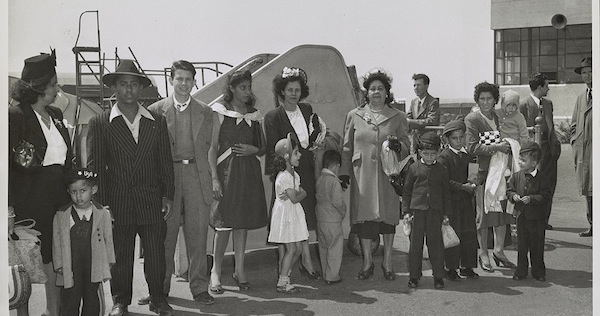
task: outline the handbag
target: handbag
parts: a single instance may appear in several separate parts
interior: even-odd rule
[[[34,145],[22,139],[17,145],[12,148],[12,152],[14,153],[13,159],[18,165],[25,168],[29,168],[34,167],[40,165],[43,160],[39,153],[36,149]]]
[[[500,133],[499,131],[495,130],[491,131],[487,131],[479,133],[480,143],[480,144],[485,145],[498,144],[501,142]]]
[[[446,249],[457,246],[461,243],[460,242],[459,238],[453,228],[449,225],[442,225],[442,234],[444,246],[445,250]]]
[[[11,310],[18,309],[27,305],[32,292],[31,283],[28,274],[25,269],[24,265],[13,265],[9,267],[8,281],[9,293],[9,309]]]
[[[41,254],[41,249],[38,237],[40,233],[32,228],[35,224],[34,220],[28,219],[30,220],[23,220],[15,223],[15,234],[19,239],[8,240],[8,252],[9,266],[22,265],[29,277],[31,283],[38,283],[42,284],[47,282],[47,277],[44,271],[44,267]],[[23,225],[21,224],[29,222],[29,225]]]

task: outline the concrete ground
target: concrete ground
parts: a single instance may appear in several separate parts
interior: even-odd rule
[[[592,238],[579,238],[578,233],[588,227],[585,215],[585,205],[575,188],[575,177],[570,146],[563,145],[558,174],[559,180],[556,191],[550,222],[555,229],[547,232],[545,260],[547,271],[547,282],[540,282],[529,278],[523,281],[512,281],[512,270],[498,267],[494,273],[486,273],[477,267],[476,271],[482,277],[478,280],[446,281],[446,289],[434,291],[429,262],[424,260],[424,276],[419,287],[415,290],[408,288],[407,252],[408,241],[399,228],[394,243],[394,268],[398,278],[391,282],[384,279],[380,267],[382,256],[379,252],[375,257],[376,270],[373,277],[364,281],[357,280],[356,275],[361,267],[361,259],[345,250],[341,274],[344,282],[328,287],[322,280],[314,281],[301,277],[296,266],[292,274],[292,282],[302,287],[302,292],[292,295],[279,294],[275,291],[276,277],[276,255],[273,249],[254,251],[247,254],[246,269],[252,287],[251,291],[239,292],[231,276],[233,269],[232,255],[225,259],[222,281],[226,293],[216,296],[216,304],[209,306],[200,306],[194,302],[189,291],[188,283],[178,278],[173,277],[170,303],[179,315],[412,315],[591,315],[592,311]],[[134,303],[129,307],[130,315],[154,315],[147,306],[136,306],[136,300],[148,292],[143,276],[143,265],[140,259],[135,265],[134,286]],[[30,307],[31,315],[40,315],[45,305],[43,286],[34,285]],[[511,261],[516,262],[516,250],[509,246],[506,252]],[[108,310],[112,305],[109,286],[104,284]]]

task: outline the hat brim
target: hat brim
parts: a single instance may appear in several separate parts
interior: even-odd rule
[[[106,86],[111,87],[112,87],[117,77],[123,75],[129,75],[134,76],[140,79],[140,82],[144,88],[149,86],[151,85],[151,81],[146,76],[131,72],[112,72],[114,73],[105,74],[102,79],[102,81]]]
[[[462,130],[463,132],[466,130],[460,127],[453,127],[442,131],[442,135],[445,135],[454,131],[458,130]]]

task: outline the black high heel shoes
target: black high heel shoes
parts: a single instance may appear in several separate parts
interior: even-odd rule
[[[369,278],[374,274],[374,263],[372,263],[370,267],[366,270],[362,271],[359,272],[357,278],[360,280],[365,280]]]

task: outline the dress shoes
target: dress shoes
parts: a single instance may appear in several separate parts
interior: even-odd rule
[[[419,280],[415,278],[411,278],[410,280],[409,278],[408,286],[411,288],[417,288],[419,283]]]
[[[250,289],[251,287],[250,283],[248,282],[240,282],[236,274],[232,274],[232,277],[233,279],[236,283],[240,291],[245,291]]]
[[[396,278],[395,272],[392,270],[386,270],[383,264],[382,263],[381,268],[383,272],[384,278],[389,281],[395,280]]]
[[[451,269],[447,270],[446,269],[445,276],[446,278],[451,281],[460,281],[461,278],[456,271],[457,270]]]
[[[592,230],[591,228],[586,231],[579,233],[579,236],[582,237],[592,237]]]
[[[461,268],[460,271],[460,275],[463,276],[467,277],[469,279],[479,279],[479,275],[478,274],[474,272],[472,268]]]
[[[553,230],[553,226],[549,224],[546,224],[546,225],[545,229],[548,230]]]
[[[434,288],[437,289],[443,289],[445,287],[444,282],[442,278],[434,278]]]
[[[546,282],[546,280],[545,276],[541,276],[539,277],[534,277],[535,280],[542,282]]]
[[[172,316],[174,315],[174,311],[172,307],[168,304],[166,300],[161,301],[163,302],[155,303],[151,301],[149,304],[149,310],[161,316]]]
[[[518,281],[524,280],[526,277],[524,276],[516,276],[515,274],[512,278],[513,280]]]
[[[357,277],[360,280],[365,280],[369,278],[374,274],[374,263],[372,263],[370,267],[366,270],[362,271],[360,271]]]
[[[203,305],[211,305],[215,303],[215,299],[206,291],[204,291],[194,296],[193,295],[194,300],[199,303]]]
[[[123,304],[119,303],[116,303],[112,308],[109,314],[109,316],[119,316],[126,315],[128,312],[127,306]]]

